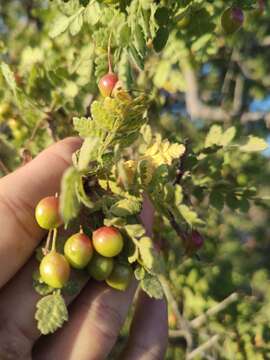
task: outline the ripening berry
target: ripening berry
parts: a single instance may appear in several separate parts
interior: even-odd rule
[[[243,25],[244,19],[244,14],[241,8],[237,7],[230,7],[225,10],[222,15],[221,20],[221,24],[223,29],[226,34],[232,34],[239,30],[242,25]]]
[[[203,245],[204,243],[204,239],[201,234],[198,231],[194,230],[193,229],[190,235],[187,239],[185,244],[186,250],[186,254],[191,256],[192,255],[196,253]]]
[[[102,96],[106,97],[111,96],[113,90],[115,86],[118,81],[118,78],[116,74],[112,73],[108,73],[101,78],[98,84],[99,89]]]
[[[184,15],[177,23],[177,27],[182,30],[186,29],[189,25],[191,21],[191,17],[190,13],[188,13]]]
[[[56,252],[57,251],[52,251],[43,258],[40,264],[40,271],[41,279],[48,285],[54,288],[63,288],[69,280],[70,272],[70,267],[68,262],[65,257],[61,254]]]
[[[87,268],[89,273],[91,277],[98,281],[103,281],[107,279],[113,270],[114,262],[113,258],[104,257],[96,253],[95,253]]]
[[[56,228],[61,225],[62,225],[63,222],[60,215],[59,208],[59,198],[54,196],[44,197],[36,206],[35,213],[36,220],[40,227],[44,229],[48,230]]]
[[[93,236],[93,245],[96,251],[101,255],[107,257],[113,257],[117,255],[122,251],[124,243],[123,238],[119,230],[113,227],[108,227],[104,226],[94,231]]]
[[[115,264],[112,272],[108,278],[106,279],[106,283],[111,287],[118,290],[123,291],[125,291],[129,285],[132,278],[133,270],[132,272],[132,267],[128,264],[116,263],[118,264]]]
[[[87,266],[93,255],[93,248],[92,243],[89,237],[83,233],[77,233],[73,235],[66,241],[64,248],[64,253],[66,258],[72,267],[78,269],[82,269]]]

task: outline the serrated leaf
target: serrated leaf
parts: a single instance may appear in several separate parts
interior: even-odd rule
[[[222,138],[222,130],[221,126],[217,125],[212,125],[206,137],[205,142],[205,147],[207,148],[212,146],[213,145],[219,145]]]
[[[82,202],[84,206],[89,207],[87,208],[92,209],[96,206],[95,205],[91,200],[90,198],[85,192],[83,184],[83,180],[84,179],[80,178],[77,183],[76,190],[77,196],[80,201],[81,202]]]
[[[240,145],[240,150],[244,152],[258,152],[263,151],[268,148],[268,144],[267,143],[264,139],[250,135],[246,144],[241,146]]]
[[[64,322],[68,320],[68,313],[66,305],[64,300],[59,291],[52,294],[42,298],[43,299],[39,300],[36,306],[37,309],[35,314],[35,318],[38,323],[38,328],[43,335],[46,335],[54,332],[64,324]]]
[[[62,15],[57,18],[52,26],[51,31],[50,29],[49,36],[52,38],[54,38],[65,32],[68,28],[70,24],[71,20],[71,18],[64,15]]]
[[[227,146],[234,138],[236,134],[236,129],[233,125],[232,127],[229,127],[222,135],[220,141],[220,145],[225,146]]]
[[[98,2],[94,1],[94,2],[89,3],[84,12],[84,17],[85,21],[94,26],[95,25],[97,24],[102,14],[100,7],[100,3],[99,5]]]
[[[186,205],[183,204],[178,206],[178,210],[179,210],[182,216],[185,220],[190,226],[203,225],[204,223],[198,216],[196,212],[192,210]]]
[[[34,279],[33,282],[33,287],[37,293],[43,296],[47,295],[53,292],[55,289],[51,287],[43,282],[41,282],[38,280]]]
[[[130,44],[128,49],[128,53],[130,57],[133,62],[138,68],[138,69],[143,70],[144,68],[144,62],[142,58],[136,49],[133,45],[134,44]]]
[[[121,217],[126,217],[131,215],[138,214],[141,210],[142,205],[140,201],[133,199],[124,199],[119,201],[112,206],[110,210],[113,215]]]
[[[65,172],[62,178],[61,184],[60,207],[61,214],[65,224],[68,224],[71,220],[77,216],[80,209],[80,205],[77,196],[76,188],[81,176],[77,170],[73,167],[69,167]]]
[[[219,210],[222,210],[224,206],[224,198],[223,194],[218,191],[218,190],[215,189],[211,192],[209,200],[211,205],[214,207]]]
[[[1,71],[7,83],[7,84],[14,93],[16,92],[16,89],[17,87],[14,75],[10,68],[6,63],[2,62],[1,65]]]
[[[143,226],[139,224],[129,224],[125,226],[125,229],[128,235],[132,238],[141,238],[144,234],[145,236],[145,230]]]
[[[154,250],[152,239],[148,237],[145,236],[141,238],[138,245],[141,259],[144,266],[150,270],[153,268],[154,263],[155,259],[155,255]]]
[[[78,166],[79,171],[83,171],[88,169],[88,164],[89,166],[90,161],[94,161],[97,160],[98,154],[100,147],[100,139],[97,137],[90,136],[85,139],[79,153]]]
[[[174,159],[178,159],[179,158],[184,154],[185,150],[185,146],[182,144],[174,143],[172,144],[167,140],[166,139],[162,141],[161,142],[157,141],[150,147],[147,149],[145,153],[145,157],[149,157],[156,166],[159,166],[164,164],[171,165]]]
[[[140,266],[138,266],[135,270],[134,272],[135,278],[139,281],[143,279],[144,278],[146,273],[144,268]]]
[[[148,273],[145,273],[145,277],[140,281],[141,288],[152,298],[158,299],[162,299],[164,295],[163,289],[161,284],[158,278]]]
[[[139,252],[138,247],[134,245],[134,251],[132,255],[128,256],[128,259],[129,263],[133,263],[137,261],[139,257]]]
[[[79,13],[70,24],[69,31],[70,29],[70,34],[73,36],[77,35],[80,31],[82,27],[83,23],[83,14],[81,13]]]

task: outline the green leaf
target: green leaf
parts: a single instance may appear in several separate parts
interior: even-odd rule
[[[83,183],[83,179],[82,177],[79,179],[78,180],[76,188],[77,196],[80,202],[84,204],[83,205],[89,208],[89,209],[93,209],[95,207],[95,203],[91,201],[90,197],[86,194],[84,188]]]
[[[2,62],[1,63],[1,71],[7,83],[7,84],[14,93],[16,92],[16,89],[17,87],[14,75],[10,68],[6,63]]]
[[[224,206],[224,198],[223,194],[218,191],[218,190],[215,189],[211,192],[210,197],[210,204],[214,207],[219,210],[222,210]]]
[[[169,20],[169,13],[168,8],[164,7],[158,7],[156,11],[154,17],[155,15],[155,19],[159,26],[164,26],[168,24]]]
[[[263,151],[268,148],[268,146],[267,142],[263,139],[250,135],[246,144],[241,146],[240,145],[240,150],[244,152],[259,152]]]
[[[168,28],[164,27],[161,27],[157,32],[155,37],[153,41],[153,45],[156,52],[161,52],[164,48],[165,47],[169,37],[169,32]]]
[[[154,263],[155,259],[155,255],[154,250],[152,239],[146,236],[145,236],[141,238],[138,245],[141,258],[143,265],[150,270],[153,268]]]
[[[144,62],[142,58],[136,49],[133,44],[130,44],[128,49],[128,53],[131,59],[136,66],[141,70],[145,69],[144,68]]]
[[[162,299],[164,295],[162,286],[157,276],[152,275],[146,272],[144,278],[140,281],[140,285],[143,290],[152,298],[158,299]]]
[[[98,154],[100,147],[100,139],[97,137],[90,136],[85,139],[81,148],[79,152],[78,167],[79,171],[83,171],[88,169],[88,166],[91,161],[93,161],[97,160]]]
[[[60,208],[61,214],[65,223],[67,224],[74,218],[78,215],[80,209],[80,205],[77,197],[76,188],[78,185],[78,181],[80,181],[81,176],[77,170],[73,167],[69,167],[65,172],[62,178],[61,187],[60,204]]]
[[[182,216],[185,220],[190,226],[202,225],[205,223],[198,217],[197,213],[192,210],[187,206],[183,204],[181,205],[179,205],[178,208]]]
[[[236,134],[236,129],[233,125],[232,127],[229,127],[222,135],[220,141],[220,145],[225,146],[227,146],[234,138]]]
[[[68,313],[66,305],[64,300],[59,291],[57,291],[52,294],[42,298],[43,299],[39,300],[36,306],[37,309],[35,314],[35,318],[38,323],[38,328],[43,335],[46,335],[54,332],[64,324],[64,322],[68,320]]]
[[[219,145],[222,138],[222,130],[221,126],[217,125],[212,125],[206,137],[205,142],[205,147],[207,148],[212,146],[213,145]]]
[[[137,267],[134,272],[135,277],[138,281],[142,280],[145,276],[146,272],[144,268],[140,266],[137,266]]]
[[[77,35],[80,31],[82,27],[83,23],[83,15],[84,14],[80,13],[74,19],[71,23],[69,28],[70,32],[71,35],[73,36]]]
[[[142,205],[140,201],[133,199],[124,199],[119,201],[112,206],[110,210],[113,215],[121,217],[126,217],[132,215],[137,214],[141,211],[141,207]]]
[[[55,289],[51,287],[43,282],[42,282],[38,279],[34,279],[33,282],[33,287],[37,293],[43,296],[47,295],[53,292],[54,290]]]
[[[133,263],[137,261],[139,257],[139,252],[138,247],[134,245],[134,251],[132,255],[128,256],[128,259],[129,263]]]
[[[97,3],[99,2],[93,1],[90,3],[89,3],[84,12],[84,18],[86,22],[93,26],[97,24],[102,14],[101,7],[100,9],[100,4]]]
[[[74,117],[73,120],[74,129],[78,132],[80,136],[84,138],[89,136],[92,135],[94,126],[94,123],[91,118],[87,118],[83,117],[79,118],[78,117]]]
[[[143,226],[139,224],[129,224],[125,226],[125,229],[128,235],[132,238],[141,238],[144,234],[145,236],[145,230]]]
[[[66,31],[68,28],[70,24],[71,20],[71,18],[64,15],[61,15],[56,19],[54,24],[52,25],[52,29],[50,30],[49,35],[51,38],[55,38]]]

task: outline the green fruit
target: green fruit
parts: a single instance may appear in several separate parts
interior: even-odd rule
[[[243,25],[244,19],[244,14],[241,8],[237,7],[230,7],[225,10],[222,15],[221,20],[221,24],[223,29],[225,33],[229,35],[234,33]]]
[[[107,257],[113,257],[117,255],[122,251],[124,243],[123,238],[120,232],[116,229],[117,228],[104,226],[93,232],[93,245],[96,251],[101,255]]]
[[[99,89],[102,96],[106,97],[111,96],[113,90],[115,86],[118,81],[118,78],[116,74],[112,73],[109,73],[107,74],[101,78],[98,84]]]
[[[107,258],[95,253],[92,259],[87,268],[89,273],[91,277],[98,281],[102,281],[106,280],[111,273],[113,269],[114,261],[112,258]]]
[[[93,247],[90,238],[83,233],[79,233],[72,235],[66,242],[64,248],[64,253],[66,258],[72,267],[78,269],[83,269],[88,264],[91,259],[93,255]]]
[[[68,262],[64,256],[59,253],[52,251],[43,258],[40,264],[40,271],[41,279],[48,285],[54,288],[63,288],[69,280],[70,272],[70,267]]]
[[[61,225],[62,225],[63,222],[60,215],[59,208],[59,198],[54,196],[44,197],[36,206],[35,213],[36,220],[40,227],[44,229],[49,230],[56,228]]]
[[[106,279],[106,283],[111,287],[118,290],[123,291],[125,291],[129,285],[132,278],[133,271],[131,266],[128,264],[117,263],[119,264],[115,264],[115,265],[112,272],[108,278]]]
[[[188,12],[188,14],[185,14],[177,23],[177,27],[183,30],[187,28],[189,25],[191,21],[191,16]]]

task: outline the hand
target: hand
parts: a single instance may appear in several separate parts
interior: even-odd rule
[[[33,255],[34,250],[44,235],[42,231],[35,222],[34,211],[36,205],[41,198],[56,193],[59,189],[60,179],[65,169],[70,165],[71,155],[80,145],[80,141],[75,138],[69,138],[52,146],[40,154],[36,159],[0,180],[0,356],[0,360],[11,359],[32,359],[101,360],[107,357],[116,341],[119,333],[135,294],[136,288],[135,281],[124,293],[111,289],[107,286],[90,280],[75,300],[70,305],[70,320],[64,327],[51,336],[41,338],[34,319],[35,305],[39,297],[32,287],[32,273],[36,265]],[[151,299],[144,294],[140,292],[137,300],[135,313],[128,341],[120,359],[137,360],[163,359],[167,342],[167,309],[165,300],[158,301]]]

